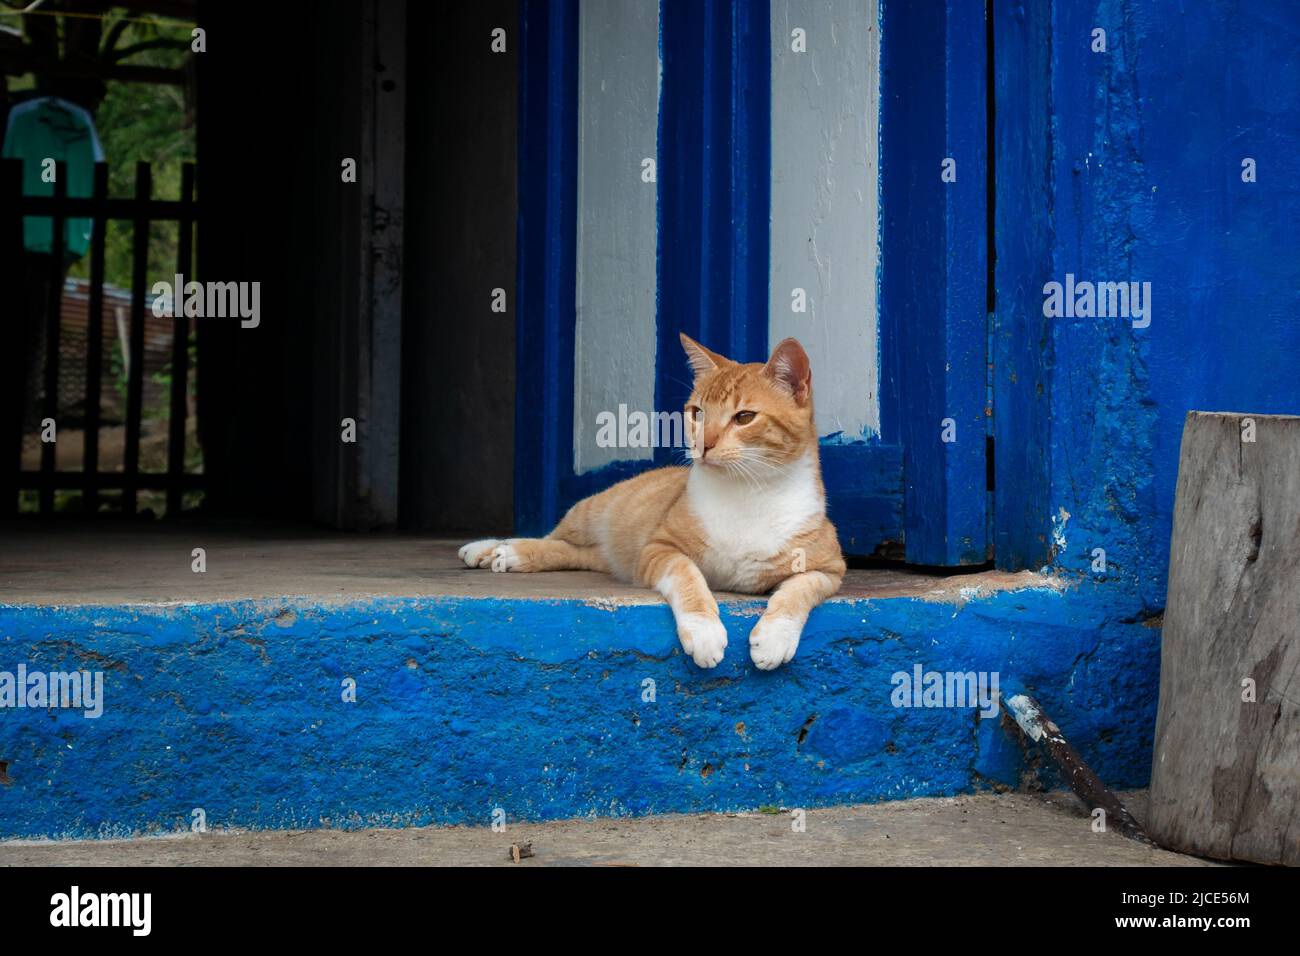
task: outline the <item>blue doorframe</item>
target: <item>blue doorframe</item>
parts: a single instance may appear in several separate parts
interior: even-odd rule
[[[996,455],[995,523],[992,542],[999,568],[1038,568],[1050,560],[1053,552],[1048,535],[1051,395],[1047,389],[1052,332],[1040,306],[1043,283],[1053,275],[1053,228],[1051,215],[1053,183],[1051,142],[1053,13],[1050,4],[1028,4],[1022,9],[994,2],[991,43],[994,54],[996,175],[999,184],[994,205],[994,228],[997,236],[995,320],[990,338],[991,362],[997,369],[994,384]]]
[[[575,248],[578,38],[578,0],[520,0],[517,270],[515,524],[521,534],[542,534],[549,530],[572,502],[565,501],[561,481],[572,472],[572,443],[575,301]]]
[[[681,409],[689,395],[691,377],[678,336],[681,331],[738,362],[764,361],[767,357],[767,291],[769,267],[770,109],[769,3],[765,0],[662,0],[660,41],[663,72],[659,135],[658,350],[656,376],[656,406],[661,409]],[[662,464],[674,459],[667,449],[660,449]]]
[[[885,0],[882,14],[881,169],[882,251],[881,271],[882,439],[903,449],[905,554],[907,562],[926,565],[980,564],[989,559],[987,451],[991,409],[988,398],[988,331],[986,33],[984,5],[964,0],[919,3]],[[954,159],[956,182],[941,180],[942,163]],[[952,419],[955,441],[943,442],[945,419]]]
[[[864,441],[823,440],[822,459],[831,515],[848,553],[900,555],[917,564],[981,563],[987,559],[986,418],[985,34],[982,8],[967,3],[913,4],[882,0],[880,362],[881,435]],[[681,330],[740,360],[762,360],[767,351],[770,151],[770,13],[768,0],[664,0],[661,6],[662,79],[658,157],[658,274],[656,408],[678,410],[687,398],[690,377],[676,337]],[[578,476],[573,469],[578,13],[576,0],[521,0],[516,521],[518,533],[544,534],[577,499],[672,457],[661,448],[655,461],[618,462]],[[940,182],[940,162],[950,155],[958,160],[957,184]],[[957,441],[942,442],[942,421],[955,421]],[[917,48],[936,50],[935,59],[916,56]]]

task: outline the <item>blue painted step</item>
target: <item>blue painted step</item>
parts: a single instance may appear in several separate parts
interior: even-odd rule
[[[1029,690],[1045,705],[1101,776],[1113,786],[1141,786],[1148,780],[1158,674],[1159,630],[1128,621],[1102,588],[1088,583],[1063,590],[1047,587],[998,592],[957,604],[913,598],[837,599],[813,613],[794,664],[766,674],[752,668],[746,637],[763,603],[750,600],[723,605],[731,645],[721,667],[702,672],[681,654],[666,605],[486,598],[384,598],[332,604],[306,599],[199,604],[86,606],[0,606],[0,671],[102,671],[105,709],[97,720],[72,710],[0,709],[0,837],[100,837],[187,830],[200,809],[210,829],[488,824],[498,808],[510,820],[823,805],[966,792],[995,780],[1015,782],[1019,757],[993,719],[982,721],[971,708],[895,708],[893,673],[923,670],[999,672],[1001,691]],[[356,681],[355,703],[343,699],[348,680]]]

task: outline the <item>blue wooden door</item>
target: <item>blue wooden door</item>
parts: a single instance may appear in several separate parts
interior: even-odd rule
[[[657,6],[637,1],[522,0],[521,15],[516,523],[520,533],[545,533],[575,500],[646,468],[682,459],[679,448],[600,440],[600,423],[615,420],[622,440],[629,415],[681,410],[691,379],[677,337],[684,332],[736,360],[761,361],[778,338],[797,336],[811,355],[828,506],[847,553],[898,557],[929,566],[987,561],[987,239],[984,15],[976,5],[837,0],[811,6],[789,0],[665,0]]]

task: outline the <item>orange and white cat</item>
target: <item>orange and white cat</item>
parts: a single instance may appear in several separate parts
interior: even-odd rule
[[[459,549],[466,565],[506,573],[580,569],[608,572],[625,581],[656,589],[670,603],[683,649],[699,667],[713,668],[722,660],[728,641],[711,589],[756,594],[772,592],[766,610],[749,634],[750,657],[759,669],[773,669],[793,659],[809,612],[838,590],[846,570],[834,528],[825,513],[808,355],[796,340],[788,338],[778,344],[767,363],[735,363],[682,335],[681,339],[696,378],[684,418],[693,456],[690,467],[664,467],[630,478],[575,504],[545,539],[478,540]]]

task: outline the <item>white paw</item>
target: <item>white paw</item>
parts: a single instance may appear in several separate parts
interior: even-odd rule
[[[511,544],[503,542],[497,545],[491,556],[491,568],[493,572],[503,573],[518,568],[523,560],[516,550]]]
[[[764,670],[772,670],[791,660],[795,654],[799,643],[803,622],[795,618],[782,616],[765,616],[760,619],[751,632],[749,638],[751,659],[757,668]]]
[[[702,668],[713,668],[722,661],[727,643],[726,628],[716,616],[689,614],[678,619],[678,634],[685,653],[691,656],[695,664]]]
[[[473,568],[488,568],[492,562],[493,552],[501,542],[496,539],[485,539],[466,544],[459,549],[458,554],[467,566]]]

